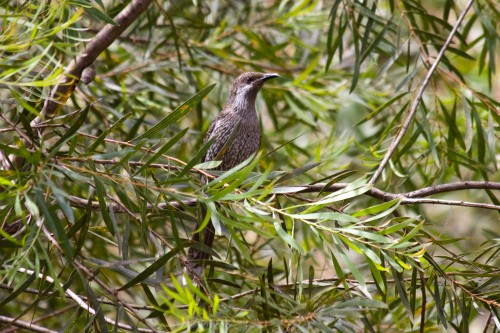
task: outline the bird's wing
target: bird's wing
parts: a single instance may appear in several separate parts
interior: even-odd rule
[[[212,134],[216,126],[216,125],[218,118],[212,122],[207,131],[205,135],[204,141],[203,142],[204,144],[208,142],[212,136]]]
[[[233,142],[240,131],[239,130],[241,123],[241,119],[238,118],[234,119],[230,119],[233,115],[223,110],[213,122],[209,128],[204,139],[204,145],[215,137],[215,140],[208,150],[203,158],[203,162],[206,162],[216,160],[222,160],[224,155]]]
[[[218,117],[217,119],[213,121],[209,127],[209,128],[206,133],[203,142],[205,144],[211,139],[218,120]],[[202,162],[206,162],[210,160],[207,160],[207,155],[211,155],[209,153],[211,149],[210,147],[202,158]]]

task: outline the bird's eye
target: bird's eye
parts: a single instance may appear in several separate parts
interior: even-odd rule
[[[247,77],[249,78],[246,78],[246,83],[248,83],[248,84],[252,82],[252,78],[251,77]]]

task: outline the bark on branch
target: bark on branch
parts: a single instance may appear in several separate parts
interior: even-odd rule
[[[132,0],[114,19],[117,25],[108,24],[90,41],[82,54],[78,56],[68,67],[61,82],[53,88],[49,99],[47,99],[42,110],[38,116],[32,121],[31,125],[34,126],[45,120],[52,118],[60,107],[64,105],[74,90],[81,76],[84,69],[94,63],[98,56],[112,44],[151,4],[153,0]]]
[[[467,181],[465,182],[460,182],[437,185],[406,193],[393,193],[380,190],[376,188],[372,188],[364,194],[383,201],[390,201],[396,199],[401,199],[401,205],[418,204],[429,204],[446,205],[481,208],[500,211],[500,206],[493,204],[451,200],[423,198],[435,194],[469,189],[500,190],[500,183],[492,182]],[[321,184],[297,186],[297,193],[305,193],[334,192],[343,189],[349,185],[349,183],[336,183],[325,188],[325,184]],[[174,201],[167,203],[163,203],[156,205],[150,204],[146,207],[148,211],[158,209],[160,210],[169,208],[180,209],[184,207],[197,205],[197,199],[189,199],[181,201]],[[88,203],[87,199],[74,196],[70,196],[69,199],[72,206],[77,207],[86,208]],[[109,203],[109,209],[117,213],[129,213],[123,206],[116,203]],[[90,209],[98,211],[100,208],[98,201],[90,203]]]

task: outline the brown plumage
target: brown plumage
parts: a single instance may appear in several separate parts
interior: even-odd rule
[[[280,76],[276,74],[267,74],[255,72],[246,72],[236,78],[233,84],[227,101],[222,110],[209,128],[204,139],[205,143],[215,138],[213,143],[207,152],[203,162],[217,160],[222,162],[216,169],[226,171],[243,162],[259,150],[261,137],[259,122],[255,107],[255,102],[257,94],[267,80]],[[188,254],[188,266],[187,271],[191,278],[196,277],[201,278],[203,271],[203,261],[210,258],[209,254],[198,249],[191,247]],[[210,221],[203,232],[203,244],[211,248],[214,240],[214,227]],[[200,232],[194,234],[192,240],[200,243]],[[206,211],[202,208],[203,218]]]

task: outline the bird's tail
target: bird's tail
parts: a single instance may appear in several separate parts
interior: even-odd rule
[[[191,246],[188,252],[188,259],[185,270],[191,280],[197,280],[202,279],[203,275],[204,265],[205,260],[211,259],[211,255],[207,251],[203,251],[202,249]],[[193,234],[191,240],[196,243],[203,243],[207,248],[212,248],[214,240],[215,233],[214,226],[210,220],[203,231],[197,232]],[[206,215],[206,207],[203,205],[201,205],[201,221]],[[201,235],[204,237],[201,240]]]

